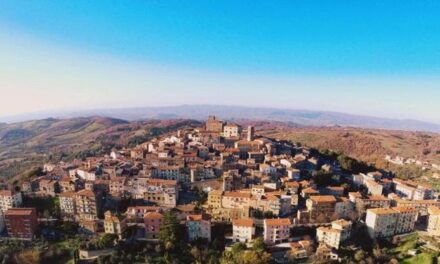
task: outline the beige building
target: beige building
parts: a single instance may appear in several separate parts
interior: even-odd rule
[[[290,228],[291,224],[290,219],[286,218],[280,218],[278,219],[265,219],[264,222],[264,242],[267,244],[276,244],[286,242],[289,240],[290,234]]]
[[[440,208],[438,207],[432,206],[428,208],[428,222],[427,231],[429,235],[434,236],[440,236]]]
[[[337,201],[335,197],[331,195],[313,195],[315,196],[310,196],[310,197],[306,202],[307,211],[310,213],[310,221],[323,222],[325,222],[331,219],[331,218],[335,212],[335,206]]]
[[[110,179],[109,186],[109,190],[111,194],[115,195],[119,195],[123,194],[125,186],[126,180],[126,178],[124,177],[113,177]]]
[[[209,208],[219,208],[221,207],[222,197],[223,192],[222,191],[214,190],[208,193],[208,198],[207,203]]]
[[[332,222],[332,227],[321,227],[317,228],[316,233],[317,238],[318,242],[323,243],[333,248],[338,249],[341,243],[350,237],[352,224],[350,221],[342,220],[343,219]]]
[[[240,136],[241,131],[240,127],[237,124],[229,123],[228,124],[224,126],[223,131],[223,136],[227,138],[231,138],[233,137],[235,138]]]
[[[76,214],[75,194],[75,192],[69,191],[71,192],[68,191],[61,193],[59,195],[59,201],[60,205],[61,215],[64,219],[73,219]]]
[[[348,198],[344,197],[339,197],[341,198],[338,198],[336,203],[335,206],[335,216],[338,218],[342,218],[347,219],[352,217],[354,212],[354,205]]]
[[[432,206],[439,207],[440,207],[440,201],[436,200],[415,200],[411,201],[405,200],[398,199],[400,200],[396,200],[396,206],[399,207],[407,207],[415,209],[419,212],[420,215],[427,215],[428,213],[428,208]]]
[[[379,238],[383,238],[392,236],[396,234],[401,234],[411,232],[414,230],[414,227],[417,216],[417,210],[409,208],[395,207],[393,208],[376,208],[367,210],[366,223],[369,232],[371,237]]]
[[[75,194],[75,200],[76,212],[81,220],[96,220],[98,216],[98,211],[97,198],[96,194],[92,191],[88,190],[81,190]]]
[[[376,180],[370,179],[366,179],[364,182],[364,183],[368,190],[368,193],[372,195],[382,195],[383,191],[383,186],[375,181]]]
[[[59,184],[59,188],[61,193],[66,192],[76,192],[77,190],[77,186],[76,181],[72,179],[69,177],[64,177],[57,183]]]
[[[361,216],[365,213],[367,209],[376,208],[387,208],[391,207],[391,199],[389,199],[381,195],[371,195],[365,198],[363,197],[356,197],[355,200],[355,206],[357,211]]]
[[[243,219],[238,219],[233,221],[233,241],[236,242],[242,242],[246,243],[251,242],[255,234],[255,229],[254,222],[252,219],[248,218],[241,218]]]
[[[16,192],[16,193],[9,190],[3,190],[1,191],[0,192],[0,209],[4,211],[6,211],[11,208],[20,207],[22,206],[22,196],[20,192]]]
[[[376,208],[367,210],[366,223],[370,236],[376,238],[381,238],[393,236],[395,233],[395,227],[398,217],[398,212],[392,209],[388,208]]]
[[[125,217],[113,215],[110,211],[107,211],[104,215],[104,229],[105,233],[114,234],[118,235],[121,238],[126,229],[127,225]]]
[[[416,222],[418,213],[416,209],[405,207],[393,207],[395,208],[391,208],[399,213],[398,218],[396,225],[395,234],[402,234],[411,232],[414,230],[415,222]]]
[[[223,196],[222,197],[222,207],[225,208],[232,208],[237,209],[246,207],[250,207],[252,202],[252,196],[250,192],[244,192],[233,191],[229,192],[224,192]]]
[[[175,207],[177,205],[178,195],[177,182],[174,180],[152,179],[149,179],[148,181],[146,190],[144,194],[144,200],[154,203],[159,206],[171,208]]]

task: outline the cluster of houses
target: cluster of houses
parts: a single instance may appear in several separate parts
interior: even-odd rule
[[[165,212],[172,212],[187,229],[187,236],[190,241],[202,238],[210,241],[214,239],[211,228],[218,223],[227,224],[232,228],[224,235],[232,242],[252,243],[257,237],[262,237],[268,246],[285,245],[287,249],[286,258],[301,259],[317,254],[324,258],[335,259],[341,245],[350,241],[353,226],[361,221],[365,223],[372,238],[386,238],[415,231],[416,223],[423,223],[430,234],[440,236],[440,204],[431,186],[393,178],[385,172],[379,171],[356,175],[342,171],[337,162],[326,159],[304,147],[297,146],[291,143],[256,135],[253,126],[245,128],[233,123],[226,123],[211,116],[203,127],[182,129],[150,140],[135,147],[115,150],[104,156],[44,165],[44,175],[23,183],[20,191],[11,191],[5,186],[0,186],[0,231],[6,228],[6,233],[11,237],[32,239],[38,229],[38,217],[35,208],[22,208],[23,196],[58,197],[62,220],[77,222],[83,232],[94,234],[109,233],[124,237],[126,229],[131,226],[137,229],[137,238],[157,242]],[[312,176],[317,170],[332,174],[332,184],[328,186],[317,186]],[[316,237],[297,237],[293,229],[300,226],[316,227]],[[193,197],[195,187],[208,195],[199,207]],[[128,208],[122,212],[115,209],[123,201],[130,201]]]
[[[420,167],[424,170],[432,169],[436,170],[440,170],[440,166],[439,164],[431,163],[427,161],[424,161],[413,158],[405,158],[400,156],[396,156],[394,157],[390,155],[386,155],[384,159],[388,162],[399,166],[410,165],[415,165]]]

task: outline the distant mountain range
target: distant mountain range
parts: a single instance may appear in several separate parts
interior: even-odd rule
[[[110,109],[101,109],[74,111],[50,112],[43,112],[21,115],[0,118],[0,122],[5,122],[7,123],[46,118],[64,118],[98,116],[116,118],[131,121],[136,120],[159,119],[189,119],[204,120],[210,115],[215,115],[224,120],[266,120],[295,123],[302,126],[335,126],[367,128],[418,131],[440,132],[440,124],[432,123],[409,119],[395,119],[356,115],[334,112],[286,109],[268,108],[215,105],[181,105],[183,106],[159,107],[118,108]]]

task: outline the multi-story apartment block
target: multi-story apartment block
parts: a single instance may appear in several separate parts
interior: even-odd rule
[[[35,208],[10,208],[4,213],[5,217],[5,222],[7,230],[9,236],[17,238],[28,239],[33,239],[35,234],[38,229],[37,214]]]
[[[39,183],[39,185],[40,193],[43,194],[51,196],[55,196],[59,189],[59,185],[57,180],[49,179],[41,179]]]
[[[395,235],[396,223],[398,219],[399,212],[396,211],[390,208],[376,208],[367,210],[366,223],[370,236],[376,238],[383,238]]]
[[[63,178],[59,180],[58,185],[59,183],[59,189],[61,193],[66,192],[76,192],[78,189],[78,185],[76,180],[72,179],[69,177],[63,177]]]
[[[316,234],[318,242],[323,243],[333,248],[338,249],[341,243],[348,239],[350,237],[352,224],[350,221],[346,221],[341,219],[342,220],[333,221],[331,227],[321,227],[317,228],[317,234]]]
[[[217,178],[217,176],[214,168],[205,167],[201,166],[196,166],[198,167],[190,168],[190,181],[193,182],[201,181],[211,179]]]
[[[222,191],[214,190],[208,193],[208,199],[207,203],[209,208],[220,208],[222,205],[222,196],[223,192]]]
[[[363,196],[357,197],[355,199],[355,206],[357,211],[361,216],[365,213],[367,209],[374,208],[389,208],[391,205],[391,199],[385,197],[381,195],[371,195],[367,197],[361,197]]]
[[[232,191],[230,192],[224,192],[223,196],[222,197],[222,207],[225,208],[239,209],[240,208],[250,207],[252,202],[252,194],[249,192],[244,192]]]
[[[233,221],[233,241],[236,242],[241,242],[246,243],[251,242],[255,234],[255,229],[254,222],[252,219],[248,218],[243,218],[241,219],[237,219]]]
[[[75,194],[75,200],[76,212],[79,219],[84,220],[96,220],[98,217],[99,202],[97,198],[97,196],[93,191],[89,190],[81,190]]]
[[[428,208],[432,206],[439,207],[440,207],[440,201],[436,200],[415,200],[411,201],[398,199],[399,200],[395,200],[397,208],[398,207],[407,207],[416,209],[418,211],[419,215],[426,216],[428,213]]]
[[[335,197],[331,195],[313,195],[315,196],[310,196],[310,198],[306,201],[306,205],[307,209],[310,214],[310,220],[313,221],[317,221],[321,222],[323,221],[327,221],[332,217],[335,212],[335,206],[337,201]]]
[[[114,215],[109,211],[107,211],[104,215],[104,229],[105,233],[114,234],[118,235],[121,238],[126,229],[127,225],[126,218],[122,216],[118,216]]]
[[[339,197],[335,205],[335,216],[339,218],[349,219],[353,214],[354,212],[354,203],[351,202],[348,198],[344,197]]]
[[[154,203],[159,206],[162,206],[172,208],[176,206],[177,204],[178,197],[177,182],[173,180],[149,179],[147,182],[147,186],[144,195],[144,200]]]
[[[341,242],[342,242],[350,238],[351,235],[352,223],[353,222],[342,219],[338,219],[340,220],[336,220],[331,223],[332,225],[330,226],[334,229],[343,231],[341,233]]]
[[[4,211],[8,210],[8,209],[22,206],[23,201],[22,200],[22,196],[20,192],[13,192],[9,190],[1,190],[0,193],[0,209]]]
[[[367,210],[366,223],[369,232],[372,237],[379,238],[389,237],[398,234],[408,233],[413,231],[417,216],[417,210],[409,208],[395,207],[393,208],[381,208],[369,209]]]
[[[126,179],[125,177],[112,177],[110,180],[109,185],[109,189],[110,193],[115,195],[119,195],[123,194],[125,189]]]
[[[395,186],[395,193],[401,197],[405,199],[412,200],[427,200],[432,198],[433,190],[431,186],[427,184],[418,184],[414,182],[410,181],[406,181],[398,179],[393,179],[393,182]]]
[[[279,243],[286,242],[289,240],[290,234],[290,228],[291,224],[290,219],[286,218],[279,218],[277,219],[265,219],[264,222],[264,239],[265,243],[270,244],[275,244]]]
[[[161,213],[155,212],[149,212],[144,215],[145,233],[147,239],[158,239],[159,234],[163,219],[163,215]]]
[[[61,215],[64,219],[73,219],[76,214],[76,207],[75,200],[76,202],[75,196],[75,192],[69,191],[71,192],[63,192],[59,194],[59,199]]]
[[[368,193],[371,195],[382,195],[383,193],[383,185],[382,185],[375,181],[371,179],[368,179],[364,181],[364,183],[368,190]]]
[[[184,176],[181,172],[181,166],[172,165],[170,166],[160,166],[156,168],[152,169],[151,174],[152,178],[168,180],[181,181],[183,181]]]
[[[415,223],[417,219],[418,213],[419,212],[415,209],[406,207],[393,207],[395,208],[391,208],[399,213],[399,215],[396,224],[395,234],[402,234],[406,233],[411,232],[414,230]]]
[[[193,241],[200,238],[205,239],[208,241],[211,241],[211,220],[209,215],[203,214],[199,214],[201,215],[191,215],[187,216],[186,222],[188,237],[190,241]]]

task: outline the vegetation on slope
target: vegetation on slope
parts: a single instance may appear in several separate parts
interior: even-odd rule
[[[119,148],[123,146],[133,146],[152,137],[184,127],[191,127],[201,125],[198,121],[186,120],[157,120],[128,122],[124,120],[100,117],[83,117],[67,119],[48,119],[10,124],[0,126],[0,178],[16,180],[16,176],[25,177],[30,169],[40,166],[44,162],[50,161],[55,162],[62,160],[68,161],[76,158],[81,159],[91,156],[104,154],[108,154],[112,148]]]

